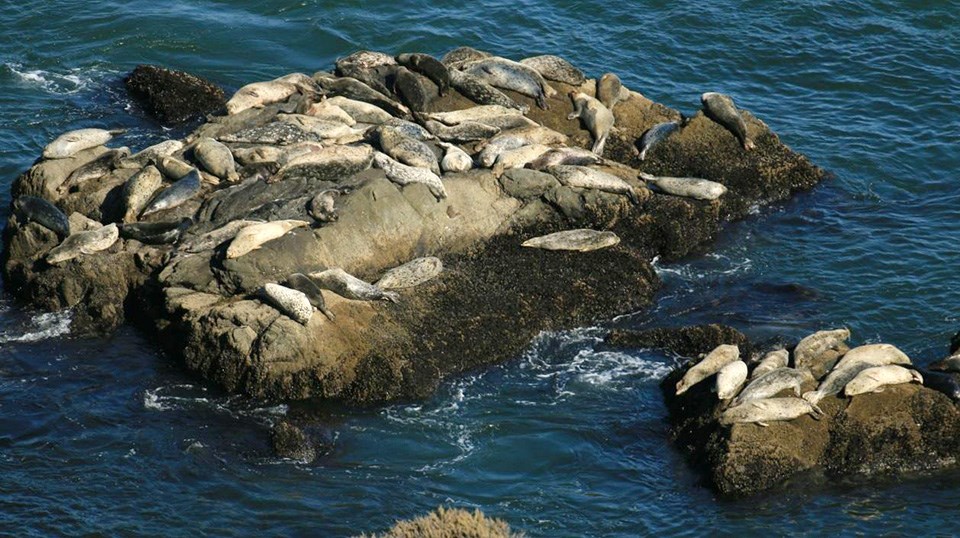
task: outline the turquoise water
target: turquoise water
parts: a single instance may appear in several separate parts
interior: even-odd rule
[[[67,129],[92,126],[127,126],[126,144],[139,147],[171,134],[142,116],[123,93],[120,77],[142,61],[186,69],[230,87],[299,70],[311,72],[358,48],[441,53],[461,43],[515,57],[558,52],[592,75],[614,70],[632,89],[691,114],[704,90],[726,91],[768,123],[786,143],[835,173],[837,178],[784,204],[762,208],[746,221],[729,226],[718,244],[686,261],[656,265],[666,283],[655,308],[613,321],[612,325],[638,327],[720,321],[732,324],[755,336],[798,336],[823,326],[848,325],[858,342],[894,342],[921,363],[942,356],[949,336],[960,327],[960,288],[953,273],[960,264],[960,103],[960,5],[956,2],[796,2],[786,6],[728,1],[682,6],[669,2],[370,2],[350,8],[318,2],[117,2],[99,0],[4,3],[0,14],[0,175],[5,209],[11,180],[34,160],[47,140]],[[290,407],[226,396],[189,377],[130,328],[104,339],[71,339],[68,314],[40,314],[3,300],[0,314],[0,535],[337,536],[379,529],[442,504],[481,508],[533,536],[631,536],[655,533],[701,535],[867,533],[948,534],[960,527],[960,474],[952,472],[838,484],[804,483],[746,501],[715,500],[670,444],[657,384],[674,360],[652,352],[613,353],[597,350],[600,328],[542,335],[514,362],[447,383],[431,401],[371,410]],[[311,466],[273,459],[268,446],[268,427],[278,416],[319,415],[312,432],[331,448]]]

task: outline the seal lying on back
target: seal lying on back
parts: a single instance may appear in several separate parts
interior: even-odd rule
[[[573,229],[554,233],[533,238],[523,242],[521,246],[549,250],[555,250],[587,252],[619,245],[620,239],[615,233],[608,231],[600,231],[589,229]]]
[[[401,186],[417,183],[424,184],[438,201],[448,197],[445,188],[439,176],[428,169],[406,165],[396,161],[385,154],[377,152],[374,156],[374,163],[378,168],[382,169],[389,180]]]
[[[70,226],[68,217],[57,207],[45,199],[27,195],[21,195],[13,202],[13,211],[20,223],[34,222],[54,232],[61,239],[70,235]]]
[[[121,160],[130,155],[129,149],[125,148],[114,149],[109,150],[93,160],[79,167],[72,172],[60,186],[58,190],[62,193],[67,192],[72,189],[87,181],[99,178],[108,174],[116,168]]]
[[[88,255],[110,248],[119,238],[119,232],[117,224],[113,223],[96,229],[76,233],[67,237],[62,243],[50,250],[46,257],[46,261],[52,265],[62,263],[77,257],[83,254]]]
[[[592,151],[598,155],[602,155],[605,143],[615,121],[613,113],[599,101],[582,92],[572,91],[568,94],[575,105],[572,113],[568,114],[567,119],[572,120],[579,117],[594,139]]]
[[[313,313],[313,307],[308,298],[303,292],[273,283],[266,283],[262,289],[262,294],[267,301],[278,310],[292,319],[303,325],[307,325],[312,317]]]
[[[305,275],[301,273],[294,273],[289,276],[286,282],[288,286],[304,294],[311,305],[326,316],[330,321],[335,321],[335,316],[326,306],[324,298],[320,289],[315,282]]]
[[[201,178],[199,170],[195,169],[158,194],[141,213],[141,218],[165,210],[171,209],[180,205],[198,195],[201,191]]]
[[[549,86],[541,75],[533,68],[505,58],[495,57],[490,57],[468,63],[463,68],[465,72],[478,78],[497,88],[511,90],[535,99],[538,106],[543,109],[548,109],[546,99],[556,94],[555,90]]]
[[[748,135],[746,125],[741,115],[737,109],[732,99],[726,95],[714,92],[708,92],[701,95],[701,100],[705,114],[711,119],[724,127],[735,135],[745,150],[749,150],[754,149],[755,145]]]
[[[133,239],[146,244],[157,245],[174,243],[180,238],[181,234],[193,224],[192,218],[184,218],[179,220],[170,222],[132,223],[125,224],[120,227],[120,236],[126,239]]]
[[[468,73],[455,70],[451,70],[450,75],[451,85],[465,97],[480,105],[496,105],[508,108],[513,108],[525,113],[529,110],[527,106],[516,102],[480,78]]]
[[[126,130],[108,130],[92,128],[70,131],[60,135],[46,146],[41,154],[44,159],[56,159],[69,157],[83,150],[103,145],[110,141],[114,135],[121,134]]]
[[[814,373],[815,377],[821,377],[831,370],[837,362],[842,354],[846,353],[849,349],[845,343],[850,337],[850,331],[845,328],[834,330],[818,331],[801,339],[793,351],[795,368],[808,368]]]
[[[638,172],[639,177],[662,192],[673,195],[701,200],[715,200],[727,193],[727,188],[719,183],[699,178],[681,178],[665,176],[655,176],[642,172]]]
[[[465,151],[456,145],[444,142],[438,142],[439,147],[445,148],[445,153],[440,164],[441,168],[444,173],[454,173],[465,172],[469,170],[473,167],[473,160]]]
[[[897,365],[886,365],[868,368],[862,371],[844,386],[844,392],[847,397],[868,393],[882,392],[885,386],[915,382],[922,384],[924,379],[918,371]]]
[[[240,229],[236,234],[227,249],[226,254],[226,259],[235,259],[261,247],[265,243],[278,238],[296,228],[309,225],[307,221],[295,220],[281,220],[248,225]]]
[[[393,292],[386,292],[374,285],[366,282],[351,275],[338,267],[309,275],[321,288],[329,290],[343,297],[356,300],[369,301],[385,300],[396,303],[399,299],[399,295]]]
[[[645,160],[647,154],[655,145],[664,140],[679,129],[680,125],[678,121],[670,121],[657,124],[652,127],[643,134],[639,142],[639,158],[641,161]]]
[[[754,379],[764,374],[779,368],[782,368],[787,366],[789,358],[789,353],[784,349],[777,349],[766,354],[764,357],[754,369],[751,374],[751,378]]]
[[[123,207],[123,222],[130,222],[135,221],[159,188],[162,186],[162,176],[159,170],[150,164],[129,178],[122,188],[121,195]]]
[[[691,387],[714,374],[729,363],[739,360],[739,348],[735,345],[720,345],[713,350],[700,361],[689,369],[684,375],[682,379],[676,384],[676,395],[684,394]]]
[[[762,426],[767,426],[769,422],[778,421],[787,421],[795,419],[807,414],[811,415],[815,420],[819,420],[825,414],[816,405],[800,398],[791,397],[754,400],[748,401],[740,405],[729,408],[722,413],[719,420],[720,424],[729,425],[739,423],[756,423]]]
[[[612,111],[614,107],[620,100],[623,93],[623,87],[620,79],[615,73],[606,73],[600,77],[596,84],[596,98],[605,106]]]
[[[640,202],[631,185],[619,177],[586,166],[566,165],[557,165],[546,168],[546,172],[552,175],[562,184],[569,187],[585,188],[626,195],[635,205]]]
[[[892,364],[910,364],[910,359],[900,350],[889,344],[869,344],[852,349],[838,362],[834,368],[819,385],[817,390],[802,394],[804,399],[816,404],[825,397],[838,394],[857,374],[870,367]]]
[[[715,390],[720,400],[728,400],[736,396],[747,379],[748,367],[744,361],[740,360],[726,364],[718,371],[715,384]]]
[[[387,126],[381,126],[374,129],[371,134],[379,145],[382,151],[394,159],[408,165],[428,169],[438,176],[440,172],[439,165],[435,153],[423,142],[404,135],[394,128]]]
[[[583,73],[563,58],[552,55],[542,55],[528,58],[521,60],[520,63],[535,70],[546,79],[561,82],[575,86],[579,86],[584,83],[586,79]]]
[[[439,96],[445,95],[451,84],[449,70],[445,65],[430,55],[418,53],[407,53],[396,56],[396,60],[399,64],[425,76],[435,83],[438,87]]]
[[[381,289],[398,289],[414,287],[433,279],[442,272],[443,265],[440,259],[435,257],[423,257],[411,261],[387,271],[381,277],[374,285]]]
[[[738,405],[747,401],[770,398],[785,390],[792,389],[796,396],[800,396],[803,382],[814,379],[807,369],[801,370],[783,367],[779,367],[756,376],[736,398],[732,405]]]

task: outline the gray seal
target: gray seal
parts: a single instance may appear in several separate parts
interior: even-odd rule
[[[372,133],[376,139],[382,151],[394,159],[408,165],[428,169],[436,175],[440,174],[439,164],[435,153],[423,142],[406,136],[390,126],[381,126],[374,129]]]
[[[660,191],[667,194],[701,200],[711,201],[719,198],[727,192],[727,188],[719,183],[700,178],[681,178],[665,176],[655,176],[642,172],[638,172],[639,177]]]
[[[514,61],[498,57],[491,57],[474,61],[464,66],[465,72],[478,78],[497,88],[515,91],[523,95],[533,98],[541,109],[547,109],[548,105],[546,99],[556,94],[555,90],[549,86],[539,72],[532,68]]]
[[[748,151],[754,148],[755,144],[748,134],[746,124],[731,98],[724,94],[713,92],[706,92],[701,97],[704,113],[711,119],[733,133],[744,149]]]
[[[334,268],[308,275],[322,288],[329,290],[347,299],[366,301],[388,301],[396,303],[399,299],[399,295],[393,292],[388,292],[349,274],[340,268]]]
[[[670,121],[656,124],[645,132],[641,137],[638,144],[639,148],[639,160],[644,161],[648,152],[656,145],[666,139],[672,134],[678,131],[680,127],[679,121]]]
[[[145,217],[158,212],[174,208],[195,197],[201,192],[201,178],[199,170],[193,168],[193,171],[177,181],[154,197],[141,214],[141,218]]]
[[[605,106],[612,111],[621,98],[623,91],[622,83],[619,77],[613,73],[606,73],[599,78],[596,84],[596,98]]]
[[[438,91],[440,96],[445,95],[451,84],[449,70],[443,63],[429,55],[418,53],[405,53],[396,56],[396,61],[400,64],[428,78],[438,86]]]
[[[554,55],[540,55],[521,60],[520,63],[536,70],[542,76],[546,79],[564,83],[574,86],[581,86],[586,80],[582,71],[578,69],[565,59]]]
[[[716,373],[723,367],[732,362],[739,360],[739,356],[740,352],[738,346],[724,344],[717,347],[690,368],[676,385],[676,394],[679,395],[683,394],[693,386]]]
[[[480,105],[498,105],[507,108],[517,109],[523,113],[528,112],[529,108],[525,105],[518,103],[497,89],[480,78],[465,72],[450,70],[451,85],[466,98]]]
[[[263,286],[261,292],[266,301],[283,314],[289,317],[295,321],[305,326],[308,324],[313,314],[313,307],[308,298],[303,292],[274,283],[268,283]]]
[[[726,409],[721,415],[719,420],[720,424],[727,425],[742,423],[756,423],[761,426],[767,426],[769,422],[778,421],[789,421],[808,414],[817,421],[825,415],[816,405],[802,399],[794,397],[751,400],[739,405]]]
[[[61,239],[70,235],[70,226],[68,217],[58,208],[50,202],[42,198],[26,195],[21,195],[13,202],[13,211],[18,220],[23,223],[34,222],[54,232]]]
[[[328,96],[341,96],[369,103],[378,107],[397,117],[407,117],[411,114],[408,108],[385,94],[356,79],[349,77],[342,77],[338,78],[318,76],[317,81]]]
[[[280,121],[275,121],[265,125],[243,129],[233,133],[218,136],[220,141],[231,143],[240,143],[262,145],[289,145],[309,141],[319,141],[319,137],[300,128],[292,123]]]
[[[524,247],[552,250],[587,252],[611,247],[619,244],[620,238],[612,231],[600,231],[589,229],[575,229],[562,231],[528,239],[520,245]]]
[[[440,274],[443,269],[442,261],[435,257],[424,257],[415,259],[385,272],[374,285],[381,289],[399,289],[415,287],[431,280]]]
[[[326,306],[321,290],[313,280],[301,273],[295,273],[288,276],[286,283],[291,288],[303,293],[307,298],[311,305],[326,316],[329,320],[334,321],[335,316]]]
[[[500,133],[500,129],[483,123],[468,121],[459,123],[453,126],[449,126],[437,121],[431,120],[427,120],[423,123],[429,131],[439,139],[447,142],[464,143],[488,139]]]
[[[239,180],[239,176],[236,170],[236,164],[233,155],[228,147],[221,143],[211,138],[201,138],[193,148],[193,152],[197,161],[206,171],[223,180],[231,182],[235,182]]]
[[[192,218],[184,218],[176,221],[144,223],[139,222],[133,223],[129,223],[121,225],[119,231],[121,237],[127,239],[133,239],[145,244],[156,245],[169,244],[177,242],[181,236],[193,223]]]
[[[105,176],[114,170],[122,159],[130,155],[129,149],[124,148],[109,150],[93,160],[77,168],[70,174],[59,188],[60,193],[68,192],[82,183]]]
[[[89,255],[109,248],[119,239],[119,232],[117,224],[113,223],[96,229],[75,233],[67,237],[57,246],[50,250],[46,257],[47,263],[53,265],[65,262],[81,255]]]
[[[546,168],[546,172],[554,176],[561,184],[571,187],[585,188],[626,195],[634,204],[638,204],[639,200],[631,185],[619,177],[586,166],[566,165],[559,165]]]
[[[454,49],[445,54],[439,61],[450,69],[457,69],[467,63],[473,61],[493,56],[489,53],[465,46]]]
[[[602,155],[606,140],[615,122],[615,118],[612,112],[598,100],[583,93],[574,90],[568,94],[574,105],[574,111],[566,116],[569,121],[580,117],[584,125],[594,138],[594,144],[591,150],[598,155]]]
[[[388,179],[397,185],[404,186],[415,183],[424,184],[435,198],[439,201],[447,197],[445,188],[439,176],[428,169],[413,166],[409,166],[394,160],[389,156],[383,153],[377,152],[374,156],[374,164],[383,171]]]
[[[52,141],[43,149],[42,157],[46,159],[57,159],[70,157],[83,150],[103,145],[110,141],[114,135],[122,134],[126,130],[108,130],[92,128],[88,128],[65,132]]]
[[[750,400],[770,398],[785,390],[793,390],[796,396],[800,397],[803,383],[807,381],[813,381],[813,377],[807,369],[800,370],[792,368],[780,367],[766,372],[754,378],[734,400],[733,405],[738,405]]]

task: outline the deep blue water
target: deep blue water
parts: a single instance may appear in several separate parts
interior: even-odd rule
[[[818,328],[847,325],[858,342],[891,341],[922,363],[942,356],[949,336],[959,328],[960,204],[960,3],[876,1],[795,2],[784,5],[729,0],[680,6],[672,2],[365,2],[357,8],[312,1],[32,1],[0,4],[0,199],[5,217],[10,182],[35,159],[45,142],[68,128],[128,126],[125,143],[139,148],[168,135],[128,102],[119,79],[139,62],[151,62],[191,71],[230,87],[295,71],[311,72],[358,48],[441,53],[462,43],[514,58],[558,52],[592,75],[614,70],[630,88],[687,113],[695,112],[701,91],[723,90],[767,122],[786,143],[836,174],[835,179],[782,205],[759,209],[749,220],[732,225],[708,252],[679,263],[657,265],[666,284],[655,307],[612,323],[637,327],[704,322],[730,322],[754,336],[800,336]],[[369,410],[322,409],[314,434],[329,441],[331,449],[311,466],[273,459],[268,448],[267,427],[280,416],[305,410],[226,396],[181,373],[176,358],[161,355],[131,328],[104,339],[71,339],[68,313],[42,315],[4,300],[0,306],[0,535],[335,536],[378,530],[441,504],[480,508],[532,536],[631,536],[655,533],[701,535],[869,533],[951,534],[960,527],[960,473],[943,473],[880,481],[803,485],[744,501],[715,500],[669,443],[657,383],[674,361],[654,352],[617,353],[596,351],[601,328],[542,335],[516,361],[446,384],[430,402]]]

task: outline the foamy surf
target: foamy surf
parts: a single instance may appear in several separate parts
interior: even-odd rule
[[[70,326],[72,319],[72,311],[67,310],[56,312],[44,313],[33,316],[30,321],[28,330],[18,334],[12,334],[8,333],[0,334],[0,344],[12,342],[28,343],[40,341],[64,335],[70,333]]]
[[[3,64],[4,69],[13,75],[20,84],[40,88],[52,94],[65,95],[76,93],[88,87],[92,82],[98,71],[78,68],[70,69],[65,74],[41,69],[29,69],[18,63],[9,62]]]

